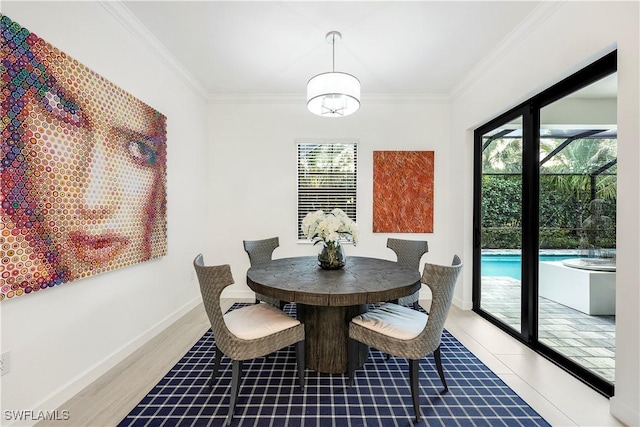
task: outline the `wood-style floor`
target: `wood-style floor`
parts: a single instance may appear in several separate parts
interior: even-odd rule
[[[471,311],[465,311],[452,307],[445,328],[490,368],[531,406],[553,426],[622,426],[620,422],[610,415],[608,399],[594,391],[573,377],[513,339]],[[37,426],[86,426],[99,427],[116,426],[197,341],[211,327],[203,307],[198,306],[59,408],[69,412],[70,420],[40,422]],[[224,301],[224,309],[232,305],[232,301]],[[428,308],[428,302],[424,302],[423,306]]]

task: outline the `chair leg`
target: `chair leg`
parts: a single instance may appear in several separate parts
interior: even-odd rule
[[[236,401],[238,394],[239,389],[239,385],[242,373],[242,361],[238,360],[233,360],[232,371],[232,381],[230,399],[229,410],[226,422],[226,425],[230,425],[234,413]]]
[[[444,393],[448,392],[448,386],[447,386],[445,378],[441,360],[441,356],[440,345],[433,351],[434,358],[439,376],[444,387],[444,390],[441,392]]]
[[[221,350],[219,348],[215,347],[214,365],[212,374],[209,383],[209,387],[213,389],[213,382],[217,375],[218,375],[220,363],[221,362],[222,354]]]
[[[419,360],[408,359],[410,382],[410,388],[411,390],[416,422],[420,422],[419,393]]]
[[[296,343],[296,350],[297,364],[299,384],[301,390],[304,390],[305,376],[305,340]]]
[[[354,382],[355,370],[357,363],[359,351],[358,350],[359,344],[356,340],[349,338],[348,347],[348,369],[349,381],[348,386],[351,387]]]

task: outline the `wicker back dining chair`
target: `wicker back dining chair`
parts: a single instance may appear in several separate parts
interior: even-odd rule
[[[387,241],[387,247],[393,250],[397,256],[397,262],[402,265],[408,266],[419,270],[420,266],[420,261],[423,255],[428,252],[428,241],[411,240],[388,238]],[[403,305],[411,305],[418,310],[419,290],[412,294],[398,299],[398,304]]]
[[[220,296],[224,288],[234,283],[229,265],[205,266],[202,254],[198,254],[193,263],[199,282],[205,309],[210,321],[215,343],[215,351],[214,366],[210,383],[211,387],[218,371],[223,354],[232,359],[232,378],[230,402],[226,425],[232,421],[242,373],[242,362],[266,355],[296,343],[297,366],[300,389],[304,389],[304,369],[305,363],[304,342],[305,338],[304,325],[277,308],[268,304],[255,304],[233,310],[223,315],[220,303]]]
[[[248,254],[251,266],[272,260],[273,251],[279,246],[279,238],[276,237],[258,240],[243,240],[244,249]],[[282,309],[288,303],[271,297],[257,293],[255,294],[257,302],[263,301]]]
[[[440,343],[445,321],[451,306],[456,282],[462,268],[462,260],[455,254],[451,267],[426,263],[424,269],[421,281],[431,289],[433,297],[429,314],[397,304],[387,303],[373,310],[352,318],[349,327],[349,385],[353,385],[359,342],[389,354],[407,359],[409,368],[409,377],[416,422],[420,422],[419,395],[419,362],[421,358],[433,353],[438,373],[444,387],[443,393],[448,391],[441,360]]]

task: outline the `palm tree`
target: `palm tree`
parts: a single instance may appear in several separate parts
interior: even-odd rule
[[[616,140],[606,139],[579,139],[572,142],[554,156],[552,160],[544,164],[542,173],[556,175],[555,180],[559,189],[572,193],[573,192],[591,194],[592,176],[603,166],[617,159]],[[615,175],[604,175],[598,179],[596,175],[596,196],[604,199],[612,199],[616,197],[616,182]],[[553,145],[553,141],[549,141],[550,145]]]
[[[495,139],[489,143],[483,151],[483,173],[487,174],[496,173],[518,174],[522,173],[522,137],[503,137]]]

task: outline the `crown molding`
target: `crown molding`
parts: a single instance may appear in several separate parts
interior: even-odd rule
[[[292,104],[305,105],[306,101],[306,93],[289,93],[287,94],[209,94],[208,98],[208,102],[212,104]],[[432,94],[412,94],[408,95],[392,94],[363,94],[361,98],[362,102],[368,104],[447,104],[451,102],[450,95]]]
[[[114,16],[117,20],[164,64],[200,96],[211,104],[297,104],[304,105],[306,97],[304,93],[272,94],[232,94],[208,93],[204,86],[185,68],[129,10],[120,0],[98,0],[101,5]],[[534,9],[517,28],[512,31],[479,63],[457,84],[449,94],[362,94],[362,103],[375,104],[448,104],[465,93],[495,62],[517,47],[530,33],[559,9],[567,0],[543,2]]]
[[[475,81],[479,79],[493,64],[517,47],[527,36],[552,15],[567,1],[565,0],[559,1],[543,1],[514,29],[480,62],[454,87],[450,94],[450,99],[453,100],[463,95]]]
[[[306,101],[306,93],[266,94],[232,94],[209,93],[205,88],[129,10],[120,0],[99,0],[100,4],[109,12],[135,37],[163,63],[199,95],[211,104],[295,104],[304,105]],[[450,95],[434,94],[410,94],[406,95],[394,94],[363,94],[362,101],[369,104],[445,104],[451,102]]]
[[[120,0],[99,0],[99,3],[119,21],[123,27],[139,40],[142,44],[164,64],[178,77],[183,81],[205,100],[207,99],[207,93],[203,85],[185,68],[176,59],[157,39],[129,10]]]

